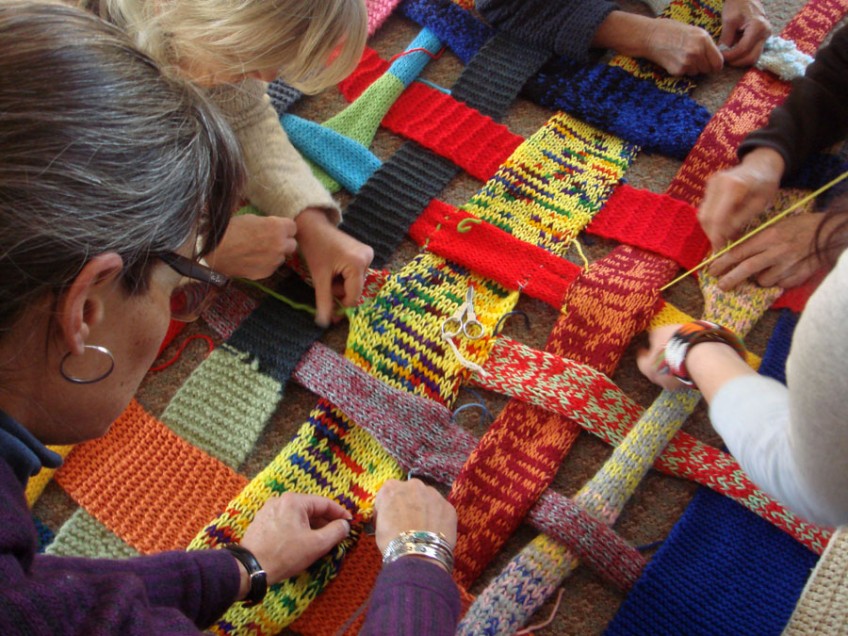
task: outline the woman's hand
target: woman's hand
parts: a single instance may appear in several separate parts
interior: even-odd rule
[[[765,12],[759,0],[725,0],[722,15],[722,31],[719,43],[723,50],[723,55],[725,62],[732,66],[750,66],[756,63],[762,52],[766,40],[771,34],[771,25],[766,17]]]
[[[295,237],[297,227],[292,219],[277,217],[267,217],[250,214],[243,214],[232,219],[222,240],[214,252],[207,256],[207,261],[212,268],[230,277],[240,277],[256,280],[267,278],[273,274],[297,248]]]
[[[296,217],[297,237],[301,253],[309,270],[314,285],[316,301],[316,323],[321,326],[328,327],[335,318],[335,299],[339,299],[345,307],[355,306],[359,300],[365,281],[367,269],[373,259],[373,249],[338,229],[321,209],[310,208],[303,211]]]
[[[405,482],[390,480],[386,481],[376,496],[374,504],[376,524],[376,544],[383,554],[390,541],[405,531],[426,531],[443,534],[452,548],[456,542],[457,517],[453,506],[435,489],[415,478]]]
[[[298,574],[319,558],[326,554],[349,534],[351,514],[336,502],[321,496],[295,493],[285,493],[277,497],[271,497],[256,514],[254,519],[244,534],[241,545],[252,552],[266,573],[269,585]],[[243,593],[247,594],[247,589],[243,587]]]
[[[704,197],[698,211],[698,219],[714,250],[718,251],[742,234],[744,229],[764,211],[774,198],[785,168],[785,163],[781,155],[771,148],[760,147],[746,154],[741,163],[732,168],[713,174],[707,181]]]

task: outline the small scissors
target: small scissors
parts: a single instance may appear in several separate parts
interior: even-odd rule
[[[443,338],[450,339],[454,338],[462,334],[466,337],[472,340],[480,339],[485,333],[485,328],[482,323],[477,320],[473,305],[474,293],[474,286],[469,286],[464,304],[460,305],[455,314],[444,320],[441,327],[441,331]]]

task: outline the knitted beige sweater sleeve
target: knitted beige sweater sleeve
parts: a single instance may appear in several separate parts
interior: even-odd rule
[[[330,194],[314,176],[306,162],[290,142],[266,93],[267,83],[253,79],[247,79],[237,84],[218,86],[208,91],[212,101],[217,105],[231,125],[241,144],[247,169],[248,179],[246,194],[251,203],[268,215],[294,218],[304,209],[312,207],[324,209],[334,223],[338,224],[341,219],[340,208]]]

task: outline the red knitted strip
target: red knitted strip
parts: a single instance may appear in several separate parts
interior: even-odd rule
[[[161,355],[163,351],[167,348],[177,335],[183,331],[187,323],[175,320],[171,320],[165,336],[160,346],[157,357]]]
[[[588,233],[612,239],[650,251],[672,259],[687,270],[698,264],[706,254],[710,246],[709,241],[698,223],[695,207],[664,194],[657,194],[623,184],[617,188],[587,228]]]
[[[499,551],[555,476],[559,466],[579,434],[580,427],[570,421],[563,421],[543,409],[511,400],[500,413],[467,461],[452,487],[449,498],[457,510],[458,522],[458,538],[455,550],[455,578],[463,585],[470,586]],[[554,419],[561,423],[551,426]]]
[[[725,103],[709,122],[666,192],[670,195],[697,207],[703,195],[705,176],[726,168],[736,163],[736,151],[740,142],[750,132],[764,125],[771,111],[785,99],[791,86],[768,72],[750,69],[735,87]],[[806,6],[782,31],[781,37],[795,42],[799,49],[813,55],[825,37],[848,10],[848,0],[824,0]]]
[[[611,377],[631,339],[643,331],[658,308],[660,300],[659,287],[670,279],[677,270],[677,265],[668,259],[622,244],[605,257],[593,263],[588,272],[579,277],[567,292],[563,307],[563,313],[552,331],[546,350],[588,365]]]
[[[809,280],[801,286],[786,290],[772,305],[772,309],[788,309],[796,313],[801,313],[810,297],[822,281],[826,275],[826,271],[820,270]]]
[[[134,399],[105,436],[76,446],[54,478],[74,500],[115,534],[142,553],[186,548],[201,528],[218,514],[249,483],[246,478],[182,439],[142,408]]]
[[[516,290],[544,301],[558,309],[569,286],[582,271],[578,266],[545,250],[520,240],[489,223],[484,222],[470,214],[434,199],[410,228],[410,237],[426,249],[495,281],[509,289]]]
[[[452,161],[470,175],[483,181],[492,176],[525,139],[511,133],[507,127],[494,121],[448,95],[423,84],[413,82],[398,99],[383,119],[382,125],[389,130],[413,141]],[[368,48],[355,72],[339,85],[344,96],[352,101],[385,71],[389,65],[372,50]]]

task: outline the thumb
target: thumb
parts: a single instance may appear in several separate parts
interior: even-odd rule
[[[343,540],[349,536],[350,530],[350,525],[348,521],[344,519],[337,519],[320,528],[313,530],[312,533],[316,552],[319,552],[323,555]]]

